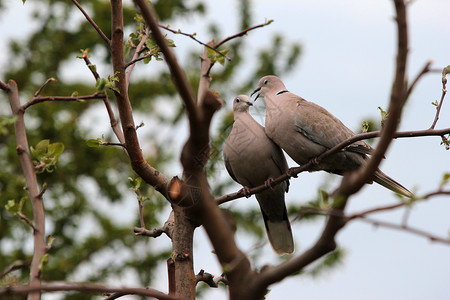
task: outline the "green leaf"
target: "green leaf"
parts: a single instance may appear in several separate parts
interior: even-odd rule
[[[439,104],[438,100],[435,101],[431,103],[431,104],[437,107],[439,106]]]
[[[19,211],[18,206],[15,201],[16,200],[8,200],[7,204],[5,205],[5,209],[10,213],[13,215],[16,215]]]
[[[89,57],[88,53],[90,49],[88,48],[84,49],[80,49],[80,52],[83,54],[81,55],[76,56],[76,58],[83,59],[86,57]]]
[[[363,121],[362,128],[362,132],[364,133],[368,132],[368,131],[370,127],[370,123],[367,121]]]
[[[138,190],[140,187],[142,182],[142,178],[140,177],[138,177],[134,179],[130,177],[128,177],[128,179],[130,183],[131,188],[130,189],[134,190]]]
[[[18,214],[22,213],[22,211],[26,198],[27,197],[22,197],[18,203],[14,200],[8,200],[7,204],[5,205],[5,209],[10,213],[17,216]]]
[[[86,141],[86,145],[89,147],[99,147],[102,143],[102,142],[101,138],[96,138],[98,139],[90,139]]]
[[[446,75],[449,74],[450,74],[450,65],[449,65],[443,69],[442,74],[442,81],[445,85],[447,82]]]
[[[443,186],[449,183],[450,181],[450,173],[445,173],[442,177],[441,186]]]
[[[58,142],[56,143],[50,144],[50,140],[46,139],[41,141],[37,144],[35,148],[30,147],[31,152],[35,159],[34,164],[37,168],[37,173],[42,173],[44,170],[50,173],[54,171],[54,167],[55,167],[59,156],[63,153],[64,149],[64,144]]]
[[[39,258],[39,270],[42,271],[44,267],[47,263],[49,258],[49,254],[47,253],[43,255]]]
[[[380,110],[381,116],[381,123],[382,125],[385,121],[388,115],[389,114],[385,111],[379,106],[378,109]]]
[[[98,78],[96,84],[96,88],[97,92],[101,92],[101,93],[105,92],[107,80],[104,78]]]

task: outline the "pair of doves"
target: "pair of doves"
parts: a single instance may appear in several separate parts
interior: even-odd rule
[[[270,181],[288,171],[288,165],[281,149],[285,151],[294,161],[300,165],[307,163],[317,157],[325,151],[356,135],[334,116],[322,107],[306,100],[288,91],[283,83],[278,77],[270,75],[260,79],[257,88],[253,94],[257,93],[256,100],[260,97],[265,99],[266,109],[265,128],[255,121],[249,113],[249,108],[252,104],[247,95],[240,95],[233,100],[234,123],[231,132],[224,145],[223,154],[226,168],[231,177],[237,182],[244,186],[244,194],[249,188],[265,184],[269,188],[255,195],[261,209],[268,238],[274,250],[279,254],[289,254],[294,252],[294,245],[292,232],[285,205],[285,194],[288,190],[289,185],[288,181],[272,187]],[[348,171],[355,170],[367,163],[368,155],[373,152],[373,148],[363,141],[357,141],[343,150],[324,159],[318,163],[314,164],[312,171],[324,170],[330,173],[342,175]],[[410,191],[385,174],[380,169],[374,173],[373,181],[399,194],[409,197],[414,197]]]

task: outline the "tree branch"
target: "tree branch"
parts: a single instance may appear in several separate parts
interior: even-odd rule
[[[123,48],[123,26],[122,1],[118,0],[111,0],[112,22],[112,33],[111,50],[114,74],[117,74],[118,80],[115,84],[118,91],[114,91],[117,102],[126,147],[133,170],[146,182],[154,187],[160,193],[167,198],[167,188],[169,181],[167,177],[151,166],[148,163],[144,158],[140,147],[133,118],[131,104],[128,97],[128,87],[126,82],[126,78]]]
[[[166,294],[151,288],[138,288],[122,287],[118,288],[105,286],[97,284],[78,283],[67,283],[59,284],[55,283],[53,284],[44,284],[40,286],[9,286],[11,287],[0,288],[0,295],[16,295],[33,293],[38,292],[51,292],[66,291],[71,292],[75,291],[84,292],[113,293],[132,294],[166,300],[181,300],[181,298],[171,295]]]
[[[357,218],[360,220],[371,224],[377,227],[384,227],[397,230],[406,232],[419,236],[426,238],[433,242],[439,242],[445,244],[450,245],[450,240],[445,238],[439,237],[425,231],[402,224],[398,224],[382,221],[369,218],[365,216],[356,216],[353,218]]]
[[[380,131],[374,131],[365,133],[357,134],[332,148],[324,152],[315,159],[319,162],[329,156],[338,152],[357,141],[379,137],[382,132]],[[438,130],[431,129],[411,131],[394,132],[393,139],[400,138],[423,137],[428,136],[441,136],[445,134],[450,134],[450,128],[446,128]],[[268,188],[264,184],[259,186],[251,188],[247,194],[245,195],[239,190],[238,192],[232,193],[218,197],[215,200],[218,205],[249,195],[251,195],[263,191]],[[303,171],[308,171],[313,165],[309,162],[301,166],[290,168],[287,173],[281,175],[272,181],[272,187],[291,178],[296,176]]]
[[[103,101],[109,117],[111,127],[115,135],[123,147],[125,143],[125,141],[124,134],[123,133],[116,118],[111,106],[107,92],[106,91],[104,92],[105,98],[104,96]],[[82,57],[89,69],[93,75],[96,81],[100,78],[100,76],[96,70],[97,69],[92,67],[91,68],[92,64],[87,54],[84,51]],[[128,155],[128,152],[124,148],[126,154]]]
[[[41,281],[40,258],[46,253],[45,228],[45,213],[41,195],[39,191],[36,175],[33,163],[30,156],[24,120],[24,109],[20,105],[19,93],[17,85],[12,79],[8,83],[8,94],[12,112],[16,119],[15,124],[14,122],[17,147],[17,151],[25,178],[26,186],[32,206],[34,223],[33,228],[34,246],[33,257],[30,269],[30,285],[36,287],[41,286]],[[31,293],[27,300],[39,300],[41,293]]]
[[[430,129],[434,129],[436,125],[439,118],[439,116],[444,99],[447,92],[446,85],[447,82],[446,75],[443,70],[442,75],[442,92],[441,99],[438,106],[437,107],[436,115],[434,120],[430,128]]]
[[[85,17],[87,20],[94,28],[98,33],[102,39],[106,42],[109,47],[111,46],[111,42],[109,39],[102,31],[98,26],[90,17],[87,13],[76,0],[72,0],[72,1],[78,8]]]
[[[196,105],[194,97],[185,75],[178,63],[177,59],[168,45],[165,38],[160,31],[156,16],[152,7],[143,0],[134,0],[135,4],[139,7],[156,43],[159,47],[165,58],[168,66],[173,77],[174,82],[185,105],[187,110],[191,128],[191,132],[197,130],[191,127],[198,122],[195,121],[198,119]]]
[[[136,47],[135,52],[130,62],[126,64],[125,68],[129,68],[128,69],[126,73],[126,78],[127,86],[129,86],[129,82],[131,74],[136,62],[140,60],[144,59],[148,56],[146,56],[139,58],[140,51],[145,44],[147,40],[149,32],[147,27],[145,34],[146,35],[143,35],[141,40],[137,46]]]
[[[44,96],[35,97],[31,100],[22,106],[22,109],[25,110],[31,106],[40,103],[44,102],[61,101],[74,101],[78,102],[83,100],[104,99],[106,98],[106,94],[102,93],[96,93],[98,92],[95,93],[90,95],[80,96]]]
[[[215,52],[224,57],[229,61],[231,61],[231,58],[230,58],[226,55],[220,52],[217,48],[218,47],[213,47],[209,44],[210,43],[206,44],[195,38],[195,32],[194,34],[190,34],[182,32],[180,29],[176,30],[169,28],[169,26],[165,26],[160,24],[158,25],[161,29],[162,28],[175,34],[180,34],[188,37],[192,39],[201,45]]]
[[[16,263],[11,265],[7,268],[1,273],[0,274],[0,278],[1,278],[13,271],[19,269],[26,267],[27,267],[31,264],[28,262],[19,262],[21,263]]]
[[[274,21],[270,20],[262,24],[256,25],[241,31],[241,32],[238,33],[228,37],[213,46],[213,47],[217,49],[218,48],[225,43],[229,41],[238,37],[240,37],[255,29],[263,27],[268,25],[272,23]]]

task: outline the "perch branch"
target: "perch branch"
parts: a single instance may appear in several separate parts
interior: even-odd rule
[[[381,131],[374,131],[365,133],[358,134],[344,141],[332,148],[324,152],[315,159],[319,162],[330,155],[338,152],[357,141],[378,137],[381,135]],[[450,134],[450,128],[440,129],[441,130],[430,129],[414,131],[410,131],[394,132],[393,139],[400,138],[423,137],[428,136],[441,136],[445,134]],[[301,166],[290,168],[288,172],[274,179],[271,186],[274,186],[291,178],[291,177],[295,177],[300,173],[308,170],[312,167],[312,163],[309,162]],[[237,192],[218,197],[215,200],[218,205],[246,196],[240,191]],[[267,188],[264,184],[259,186],[251,188],[247,194],[251,195],[267,189]]]

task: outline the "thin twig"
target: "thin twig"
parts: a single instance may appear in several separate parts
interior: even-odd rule
[[[0,79],[0,89],[5,90],[3,91],[9,92],[10,89],[8,85],[2,81]]]
[[[396,224],[388,222],[373,219],[365,217],[360,217],[359,220],[372,224],[377,227],[380,226],[388,228],[402,231],[407,232],[414,234],[418,236],[424,237],[434,242],[438,242],[450,245],[450,240],[445,238],[439,237],[423,230],[415,228],[401,224]]]
[[[76,0],[72,0],[72,1],[78,8],[85,17],[87,20],[94,28],[99,34],[101,37],[107,44],[109,46],[111,45],[111,41],[110,40],[102,31],[98,26],[90,17],[87,13],[82,7]]]
[[[407,91],[407,94],[405,99],[408,99],[413,90],[415,86],[418,82],[422,76],[431,71],[430,67],[432,63],[432,61],[428,61],[423,68],[415,78],[409,87]]]
[[[171,73],[174,82],[185,105],[188,113],[188,117],[191,131],[197,130],[191,126],[197,123],[199,116],[196,107],[196,102],[191,88],[184,73],[171,49],[169,47],[165,38],[159,29],[159,27],[155,13],[152,7],[147,4],[147,2],[140,0],[134,0],[135,4],[139,7],[148,26],[152,33],[153,38],[163,53]]]
[[[48,96],[42,97],[44,96],[36,97],[34,98],[25,104],[21,107],[24,111],[25,110],[31,106],[36,104],[38,103],[52,101],[73,101],[78,102],[84,100],[103,99],[106,97],[104,93],[100,93],[96,92],[96,93],[90,95],[80,96]]]
[[[46,80],[46,81],[38,90],[34,95],[34,97],[38,97],[41,93],[44,88],[51,82],[56,81],[56,79],[54,78],[50,78]]]
[[[231,58],[221,52],[217,49],[219,47],[214,47],[206,43],[201,42],[201,41],[196,38],[195,37],[195,33],[193,34],[185,33],[180,30],[181,29],[175,30],[174,30],[166,26],[160,24],[158,25],[161,29],[162,28],[175,34],[180,34],[188,37],[192,39],[201,45],[215,52],[224,57],[229,61],[231,61]]]
[[[273,22],[272,21],[268,21],[262,24],[256,25],[241,31],[241,32],[238,33],[228,37],[213,46],[213,47],[217,49],[218,48],[225,43],[229,41],[238,37],[240,37],[255,29],[263,27],[268,25]]]
[[[28,262],[20,262],[22,263],[17,263],[13,264],[8,267],[1,273],[0,274],[0,278],[4,277],[5,276],[11,272],[16,271],[14,270],[20,269],[26,267],[27,267],[31,264]]]
[[[443,75],[442,80],[442,93],[440,102],[436,109],[436,113],[435,118],[430,128],[430,129],[434,129],[436,125],[439,118],[439,116],[444,99],[447,92],[446,85],[447,81],[445,77],[445,75]]]
[[[196,276],[196,284],[198,284],[200,282],[204,282],[210,286],[211,287],[216,288],[218,287],[218,283],[214,281],[214,275],[211,274],[206,272],[205,272],[202,268]]]
[[[125,146],[124,147],[125,141],[124,136],[122,131],[116,118],[111,106],[107,92],[105,90],[104,94],[105,96],[103,99],[104,104],[108,114],[110,120],[110,124],[113,131],[119,141],[124,149],[125,152],[128,156],[128,153]],[[88,53],[83,53],[82,57],[85,62],[86,65],[94,76],[95,80],[99,80],[100,76],[96,70],[96,69],[92,67],[93,65],[90,60],[87,54]]]
[[[126,81],[128,86],[129,84],[130,76],[136,62],[142,59],[144,59],[149,55],[153,55],[150,53],[140,58],[139,59],[140,50],[142,49],[146,42],[148,37],[149,32],[148,28],[146,28],[145,33],[142,37],[141,41],[139,43],[136,47],[135,52],[130,62],[125,65],[125,68],[129,68],[126,72]]]
[[[37,230],[33,223],[32,223],[28,217],[23,214],[23,213],[20,212],[17,214],[19,218],[29,225],[33,230],[33,232]]]

